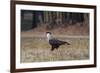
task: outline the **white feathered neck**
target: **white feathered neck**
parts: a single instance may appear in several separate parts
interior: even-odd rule
[[[47,33],[47,40],[50,41],[48,40],[52,39],[52,37],[51,33]]]

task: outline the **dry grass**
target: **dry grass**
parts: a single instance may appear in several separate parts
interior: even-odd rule
[[[69,25],[65,27],[59,27],[61,26],[54,28],[56,29],[52,29],[50,30],[46,29],[46,26],[42,26],[29,30],[21,32],[22,36],[28,36],[26,35],[30,36],[35,34],[36,35],[41,35],[45,34],[45,32],[49,31],[53,33],[55,35],[63,35],[67,36],[66,35],[71,36],[75,35],[73,36],[81,36],[79,35],[85,36],[89,35],[89,27],[87,23],[87,25],[85,24],[82,26],[80,26],[80,23],[78,23],[74,25]]]
[[[26,62],[30,62],[28,63],[33,62],[39,62],[54,61],[69,60],[80,60],[89,59],[89,39],[87,38],[80,38],[82,39],[78,38],[65,38],[61,37],[63,38],[58,38],[58,39],[70,42],[71,45],[63,45],[58,48],[60,49],[56,49],[53,51],[49,50],[51,49],[51,46],[50,46],[45,38],[33,37],[21,37],[21,62],[25,63]]]
[[[44,26],[38,27],[31,30],[29,30],[21,32],[21,62],[39,62],[54,61],[69,60],[82,60],[89,59],[89,37],[88,39],[89,34],[89,30],[88,23],[86,26],[85,24],[81,27],[80,28],[80,23],[75,24],[77,25],[72,25],[65,27],[58,27],[54,29],[50,30],[46,30],[45,28],[47,27]],[[54,35],[54,37],[58,38],[58,39],[66,41],[70,43],[72,45],[63,45],[58,48],[60,49],[56,49],[53,51],[51,51],[51,47],[48,43],[45,36],[45,32],[46,32],[49,31],[53,33]],[[88,37],[83,37],[86,36]],[[81,40],[80,38],[81,36]]]

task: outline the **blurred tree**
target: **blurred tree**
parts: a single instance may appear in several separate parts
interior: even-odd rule
[[[85,22],[85,24],[88,24],[89,22],[89,14],[87,13],[83,13],[69,12],[63,12],[49,11],[38,11],[26,10],[22,10],[21,13],[21,28],[22,30],[26,29],[30,29],[42,26],[46,26],[47,29],[52,29],[60,27],[65,27],[69,25],[70,26],[71,25],[75,25],[77,23],[81,23]],[[84,24],[80,24],[81,26]]]

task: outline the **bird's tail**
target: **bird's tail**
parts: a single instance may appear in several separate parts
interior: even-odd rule
[[[63,43],[69,45],[70,45],[70,43],[66,42]]]

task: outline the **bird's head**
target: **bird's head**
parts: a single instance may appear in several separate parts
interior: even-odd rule
[[[51,32],[46,32],[46,34],[50,34],[51,36]]]
[[[47,38],[49,41],[51,38],[51,32],[46,32]]]

